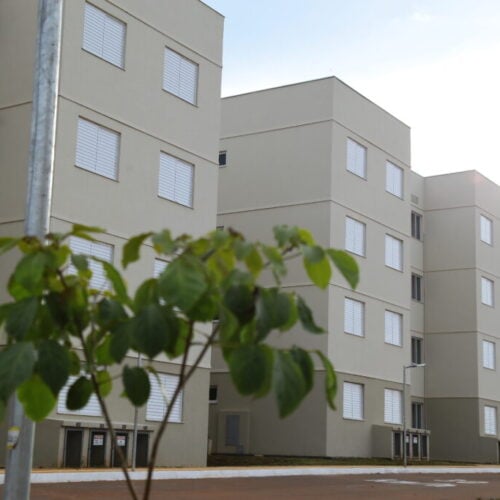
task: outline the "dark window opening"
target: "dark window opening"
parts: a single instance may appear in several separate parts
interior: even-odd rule
[[[412,237],[421,240],[422,234],[422,215],[419,214],[415,212],[411,212],[411,233]]]
[[[218,387],[215,385],[209,387],[209,402],[215,403],[218,399]]]
[[[417,364],[422,364],[423,362],[423,339],[419,337],[412,337],[411,342],[411,359],[412,363]]]
[[[225,151],[220,151],[219,154],[219,166],[226,166],[227,162],[227,152]]]
[[[411,289],[412,299],[418,301],[422,301],[422,276],[416,275],[417,274],[412,274],[411,279]]]

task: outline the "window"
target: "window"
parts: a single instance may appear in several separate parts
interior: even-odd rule
[[[216,403],[218,400],[218,386],[216,385],[211,385],[209,389],[209,402],[212,403]]]
[[[399,167],[388,161],[386,163],[386,191],[400,198],[403,198],[403,170]]]
[[[484,406],[484,433],[490,435],[497,435],[497,412],[496,407]]]
[[[411,359],[412,363],[417,364],[422,364],[423,362],[423,339],[419,337],[412,337],[411,340]]]
[[[221,167],[225,167],[227,164],[227,151],[220,151],[219,154],[219,159],[218,159],[220,168]]]
[[[401,314],[386,310],[385,313],[385,342],[393,345],[400,346],[402,345],[402,320],[403,318]]]
[[[489,306],[493,306],[494,302],[494,285],[493,281],[485,277],[481,277],[481,299],[482,303]]]
[[[121,21],[88,3],[85,3],[83,45],[83,49],[121,68],[124,68],[124,57],[125,45],[126,25]]]
[[[412,428],[417,429],[421,429],[425,428],[424,424],[423,403],[413,402],[411,406],[412,416]]]
[[[159,182],[159,196],[189,207],[193,207],[193,188],[194,166],[191,164],[179,159],[165,153],[160,153],[160,159]]]
[[[163,89],[184,100],[192,104],[196,104],[197,100],[198,65],[173,50],[166,48],[164,54]]]
[[[366,225],[356,220],[346,216],[345,225],[345,246],[346,250],[358,255],[363,256],[365,255],[365,235]]]
[[[161,259],[155,258],[154,261],[153,278],[158,278],[162,272],[166,269],[168,262]]]
[[[384,389],[384,421],[387,423],[398,424],[402,424],[402,394],[400,390]]]
[[[398,239],[386,234],[385,239],[385,262],[386,266],[390,267],[397,270],[402,270],[403,266],[403,257],[402,253],[403,249],[403,242]]]
[[[411,233],[412,237],[416,239],[421,240],[422,234],[421,230],[422,222],[422,215],[419,214],[415,212],[411,212]]]
[[[412,274],[411,279],[411,289],[412,299],[418,301],[422,301],[422,276],[416,274]]]
[[[494,244],[493,243],[493,221],[488,218],[482,215],[480,217],[480,237],[482,241],[490,245]]]
[[[344,331],[347,333],[359,336],[364,336],[364,303],[359,301],[348,298],[345,298],[344,321]]]
[[[347,170],[362,178],[366,178],[366,162],[367,152],[366,148],[355,141],[349,138],[347,140]]]
[[[95,257],[111,263],[113,260],[113,246],[105,243],[86,240],[82,238],[72,236],[69,243],[70,249],[75,253]],[[90,287],[99,290],[103,290],[107,289],[109,285],[103,268],[101,264],[89,258],[89,268],[92,272],[92,277],[90,281]],[[68,273],[75,274],[77,271],[73,265],[69,265]]]
[[[76,157],[75,164],[79,167],[115,180],[117,179],[120,142],[120,134],[116,132],[79,117],[78,121],[77,134]]]
[[[177,386],[178,380],[177,376],[166,374],[158,374],[159,379],[155,376],[150,374],[149,378],[151,386],[150,396],[147,403],[146,414],[146,420],[153,421],[159,421],[163,420],[167,407],[167,400],[169,402],[173,395]],[[174,406],[169,418],[169,422],[178,423],[182,423],[183,409],[183,391],[181,391]]]
[[[57,409],[57,413],[62,414],[66,414],[86,416],[101,416],[101,411],[98,400],[97,396],[94,394],[91,395],[88,402],[84,407],[78,410],[69,410],[66,406],[66,401],[68,392],[73,383],[77,380],[77,376],[70,376],[64,387],[60,391],[58,397]]]
[[[495,343],[490,341],[482,340],[482,351],[483,367],[494,370],[495,368]]]
[[[348,419],[359,420],[363,420],[363,386],[360,384],[344,382],[343,387],[343,418]]]

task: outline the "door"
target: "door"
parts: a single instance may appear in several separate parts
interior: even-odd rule
[[[105,452],[106,440],[107,432],[100,430],[91,430],[90,433],[89,456],[89,467],[105,467]]]
[[[149,433],[138,433],[137,437],[136,454],[136,467],[147,467],[148,457],[149,437]]]
[[[80,468],[82,464],[81,463],[82,453],[83,431],[75,429],[68,429],[67,428],[65,438],[64,465],[65,467],[74,468]]]
[[[122,465],[122,463],[118,449],[121,450],[125,459],[125,463],[127,463],[128,434],[127,433],[120,432],[115,433],[116,441],[113,447],[112,453],[112,457],[111,466],[114,467],[118,467]]]

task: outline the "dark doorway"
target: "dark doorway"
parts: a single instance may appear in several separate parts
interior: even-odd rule
[[[82,452],[83,430],[67,429],[66,431],[65,442],[64,465],[65,467],[74,468],[80,468],[82,464],[81,462]]]
[[[106,436],[107,432],[100,430],[94,430],[90,432],[90,442],[89,447],[90,451],[89,456],[89,467],[105,467],[105,456]]]
[[[136,467],[147,467],[148,459],[149,435],[148,433],[138,433],[137,437],[136,456]]]
[[[122,461],[119,454],[118,449],[121,450],[125,459],[125,463],[127,463],[128,434],[128,433],[115,433],[116,442],[114,444],[112,452],[112,460],[111,467],[118,467],[122,465]]]

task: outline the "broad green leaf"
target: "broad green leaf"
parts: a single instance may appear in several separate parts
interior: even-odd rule
[[[9,281],[8,288],[11,296],[18,300],[32,296],[41,295],[43,290],[43,276],[49,260],[48,256],[44,252],[36,251],[36,252],[25,255],[18,263]]]
[[[298,227],[294,226],[282,225],[278,225],[273,228],[274,237],[277,242],[279,247],[284,247],[292,244],[293,246],[296,242],[299,235],[299,231]]]
[[[51,249],[54,257],[54,270],[59,268],[63,266],[67,261],[69,256],[72,255],[69,247],[65,245],[62,246],[58,248]]]
[[[98,306],[98,314],[96,321],[99,325],[105,329],[112,329],[118,324],[123,322],[127,319],[127,315],[125,310],[123,306],[117,300],[106,298],[104,298],[99,301]]]
[[[160,295],[167,300],[168,303],[178,307],[185,312],[189,311],[203,295],[208,290],[208,283],[205,268],[198,258],[187,254],[179,257],[171,262],[159,279],[159,287]]]
[[[248,269],[256,279],[264,267],[264,262],[259,252],[255,246],[251,246],[253,247],[249,254],[245,257],[244,261]]]
[[[155,304],[151,304],[140,311],[134,319],[130,323],[130,329],[134,346],[138,351],[146,354],[149,358],[153,358],[158,354],[165,349],[168,340],[167,331],[167,324],[160,306]]]
[[[306,245],[313,246],[315,243],[314,239],[310,231],[306,229],[302,228],[301,227],[298,231],[299,237],[301,242]]]
[[[5,416],[6,412],[6,405],[4,401],[0,399],[0,423],[4,421]]]
[[[15,247],[19,243],[20,239],[18,238],[4,237],[0,237],[0,255],[10,250]]]
[[[72,233],[101,233],[105,233],[106,231],[105,229],[95,226],[89,226],[81,224],[73,224],[72,229]]]
[[[328,404],[332,410],[336,410],[335,403],[335,398],[337,391],[337,381],[335,371],[330,361],[321,351],[317,350],[316,352],[323,364],[325,371],[325,392]]]
[[[118,364],[123,360],[131,346],[131,327],[130,329],[131,322],[123,323],[113,330],[110,343],[109,350],[111,356]]]
[[[71,254],[71,261],[74,267],[81,273],[85,273],[89,271],[89,267],[88,256],[81,254]]]
[[[217,314],[220,302],[220,297],[218,291],[215,287],[210,287],[207,291],[186,314],[186,315],[190,320],[204,322],[213,321]]]
[[[93,391],[92,385],[90,381],[84,376],[80,376],[73,384],[69,389],[67,396],[66,405],[68,410],[78,410],[84,407],[88,402]]]
[[[306,392],[309,392],[313,388],[314,366],[310,354],[306,351],[298,347],[294,346],[290,351],[291,356],[295,362],[301,370],[305,383],[306,388]]]
[[[44,382],[39,375],[33,374],[31,377],[18,387],[17,392],[19,400],[22,404],[27,415],[30,419],[37,422],[45,419],[55,406],[56,402],[56,397],[48,386]]]
[[[81,370],[81,361],[76,352],[70,350],[69,354],[69,358],[70,364],[69,373],[74,376],[79,374]]]
[[[264,338],[272,329],[282,327],[288,323],[292,311],[292,307],[290,298],[287,294],[279,292],[277,288],[269,289],[260,288],[256,303],[257,329],[260,339]]]
[[[52,393],[56,396],[64,385],[69,377],[71,366],[71,361],[67,349],[54,340],[43,340],[38,347],[38,358],[35,369],[47,386],[51,389]]]
[[[258,397],[265,395],[269,391],[271,380],[273,361],[273,352],[268,346],[262,345],[244,345],[231,351],[228,357],[228,364],[232,379],[239,393],[243,395],[254,395]]]
[[[276,394],[280,418],[284,418],[296,409],[307,393],[307,385],[301,367],[295,360],[289,352],[278,350],[275,354],[275,359],[273,375],[274,387]]]
[[[354,258],[346,252],[344,251],[333,249],[328,249],[327,252],[333,262],[337,268],[341,273],[353,289],[356,288],[359,281],[359,269],[357,264]]]
[[[9,304],[5,328],[8,333],[17,340],[23,340],[35,320],[39,306],[39,299],[36,297],[31,297]]]
[[[114,364],[115,360],[111,354],[110,349],[112,337],[111,335],[107,335],[102,343],[98,345],[95,351],[95,358],[97,365],[102,366],[109,366]]]
[[[329,283],[331,275],[331,271],[330,264],[323,249],[318,246],[303,246],[302,251],[304,258],[303,260],[304,266],[309,277],[315,285],[323,289],[326,288]]]
[[[189,331],[189,327],[186,322],[176,317],[175,314],[170,314],[166,316],[167,328],[167,342],[165,348],[165,352],[170,359],[176,358],[185,352]]]
[[[229,311],[231,311],[241,325],[243,325],[251,321],[255,313],[255,301],[253,289],[248,286],[242,285],[238,285],[236,286],[232,286],[228,288],[224,295],[223,302]]]
[[[172,254],[176,250],[177,246],[176,242],[172,239],[171,234],[169,230],[164,230],[160,232],[153,234],[152,238],[153,246],[156,252],[166,255]]]
[[[252,251],[253,248],[255,248],[255,245],[242,239],[237,239],[233,244],[234,252],[236,259],[240,261],[244,260]]]
[[[150,392],[150,381],[147,373],[142,367],[133,367],[125,366],[123,370],[122,377],[126,395],[133,405],[137,407],[143,406],[149,398]]]
[[[135,262],[139,259],[140,255],[140,248],[145,240],[153,234],[152,232],[147,232],[138,235],[128,240],[126,244],[124,245],[122,255],[122,266],[125,270],[129,264]]]
[[[112,389],[112,380],[110,375],[107,370],[99,370],[96,374],[96,380],[99,387],[100,394],[104,397],[108,396]]]
[[[158,280],[152,278],[145,281],[140,285],[135,294],[134,301],[134,306],[136,311],[148,306],[152,304],[159,304],[158,284]]]
[[[324,333],[324,329],[315,324],[312,312],[302,297],[297,296],[297,305],[298,315],[302,325],[306,330],[312,333]]]
[[[268,260],[275,279],[279,282],[280,278],[286,275],[287,270],[283,260],[283,257],[279,251],[274,247],[270,246],[262,245],[262,250],[264,254]]]
[[[128,296],[126,284],[124,280],[119,272],[113,265],[106,261],[99,259],[97,259],[103,266],[104,271],[107,278],[112,285],[117,297],[122,303],[127,304],[131,304],[131,301]]]
[[[217,335],[224,355],[228,354],[228,349],[235,347],[235,346],[239,325],[237,318],[225,307],[221,307],[219,314],[219,321],[215,326],[217,329]]]
[[[19,342],[5,348],[0,354],[0,399],[6,401],[9,397],[19,385],[29,378],[32,374],[35,361],[35,351],[32,343],[26,342]]]

